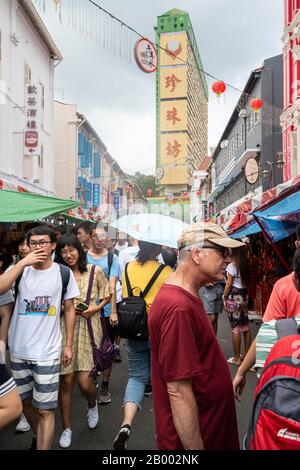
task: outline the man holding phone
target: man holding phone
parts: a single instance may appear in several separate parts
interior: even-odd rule
[[[53,441],[55,426],[55,416],[54,411],[57,406],[59,383],[59,373],[61,358],[65,366],[69,365],[72,359],[72,348],[75,319],[74,298],[80,294],[77,284],[71,271],[66,291],[62,299],[63,286],[59,265],[51,260],[52,253],[56,246],[56,233],[46,226],[38,226],[29,231],[27,235],[27,242],[30,248],[30,253],[24,258],[10,271],[2,275],[0,279],[0,293],[6,292],[19,279],[18,292],[9,330],[9,336],[8,340],[11,358],[11,369],[23,403],[24,413],[36,435],[37,443],[37,449],[42,450],[50,449]],[[62,300],[64,301],[64,317],[67,339],[63,352],[61,348],[60,313]]]

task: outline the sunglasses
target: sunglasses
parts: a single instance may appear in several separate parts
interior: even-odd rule
[[[194,248],[203,249],[212,249],[220,252],[220,253],[224,259],[231,255],[231,249],[225,247],[219,246],[204,245],[200,247],[197,246],[189,248],[186,248],[186,251],[190,251]]]

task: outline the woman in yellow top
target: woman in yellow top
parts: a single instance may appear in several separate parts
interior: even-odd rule
[[[121,428],[116,437],[114,443],[114,448],[118,450],[126,449],[128,440],[131,433],[131,426],[137,411],[141,409],[145,388],[150,379],[150,341],[132,340],[125,340],[125,348],[128,356],[129,378],[126,389],[123,403],[124,409],[123,419]],[[131,287],[134,288],[133,295],[139,295],[140,291],[144,291],[147,285],[161,264],[156,259],[161,251],[161,246],[146,242],[139,241],[139,250],[136,261],[133,261],[128,264],[128,275]],[[145,297],[146,308],[148,315],[151,306],[155,298],[161,287],[173,271],[171,267],[166,265]],[[123,298],[128,297],[125,275],[123,272],[122,287],[122,294]]]
[[[98,413],[98,408],[96,399],[97,391],[93,378],[89,374],[94,365],[92,349],[86,318],[90,318],[92,326],[95,343],[99,347],[102,336],[102,330],[99,313],[104,306],[110,301],[110,294],[109,283],[104,273],[98,265],[95,270],[89,305],[87,310],[80,309],[80,304],[85,303],[88,289],[90,276],[92,265],[87,264],[87,258],[82,246],[75,235],[71,234],[67,234],[62,236],[58,242],[56,250],[58,261],[70,267],[73,273],[81,295],[75,299],[76,320],[75,325],[73,343],[73,355],[71,364],[65,367],[61,364],[60,377],[59,401],[63,425],[63,431],[59,440],[59,445],[63,448],[68,448],[71,444],[72,433],[71,426],[71,404],[73,387],[76,379],[82,394],[87,401],[88,406],[87,419],[89,428],[93,429],[97,426],[99,418]],[[66,339],[64,322],[61,322],[62,338],[62,345]]]

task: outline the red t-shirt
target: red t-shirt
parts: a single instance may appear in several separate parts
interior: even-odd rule
[[[151,345],[151,360],[153,392],[156,424],[157,444],[159,450],[183,450],[182,445],[174,425],[166,383],[180,380],[191,379],[194,394],[198,405],[200,429],[205,449],[212,450],[239,449],[239,443],[234,398],[231,378],[227,364],[204,309],[201,300],[180,287],[168,284],[164,284],[161,288],[152,305],[149,316],[149,325]]]
[[[297,291],[292,280],[292,274],[290,274],[280,279],[275,283],[268,303],[263,317],[263,322],[267,322],[274,319],[277,320],[287,318],[292,318],[300,314],[300,292]]]

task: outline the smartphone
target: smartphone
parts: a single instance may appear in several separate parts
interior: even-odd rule
[[[86,304],[87,303],[81,302],[76,306],[76,310],[77,309],[84,312],[85,311],[90,307]]]

